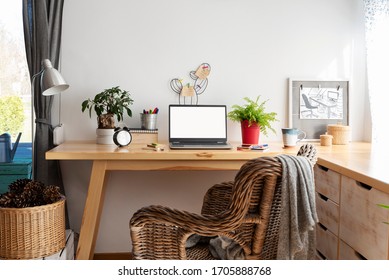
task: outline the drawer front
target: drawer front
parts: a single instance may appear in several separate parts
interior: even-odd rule
[[[340,239],[339,246],[339,259],[342,260],[366,260],[366,258],[362,255],[356,251],[351,247],[341,240]]]
[[[334,235],[334,234],[324,227],[319,224],[321,223],[319,223],[316,228],[316,244],[317,252],[318,250],[323,257],[323,259],[335,260],[337,259],[338,251],[338,237]]]
[[[341,176],[340,174],[329,169],[323,167],[317,164],[316,164],[314,168],[315,179],[316,191],[324,195],[333,201],[339,204],[340,184]]]
[[[337,236],[338,235],[339,215],[339,205],[338,205],[323,195],[316,193],[316,205],[318,217],[321,224],[323,225],[333,233]]]
[[[366,258],[371,260],[380,259],[388,259],[388,248],[389,226],[383,223],[389,220],[389,211],[376,205],[379,204],[385,204],[389,205],[389,195],[368,186],[359,183],[345,176],[342,176],[342,188],[340,214],[340,230],[339,237]]]

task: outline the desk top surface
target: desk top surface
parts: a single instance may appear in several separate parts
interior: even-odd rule
[[[116,145],[98,145],[92,142],[68,142],[60,145],[51,150],[46,153],[46,159],[51,160],[109,160],[120,161],[124,160],[135,161],[143,160],[148,161],[211,161],[244,161],[261,156],[273,156],[284,153],[291,154],[296,154],[300,146],[284,149],[281,142],[269,143],[270,149],[266,151],[241,151],[236,149],[238,144],[234,145],[232,150],[171,150],[165,144],[165,150],[161,151],[145,150],[146,145],[138,144],[133,144],[127,147],[118,148]],[[314,143],[318,151],[318,163],[333,170],[389,193],[389,173],[386,165],[389,158],[388,150],[375,147],[369,143],[359,142],[353,142],[347,145],[342,145],[322,146],[318,143]]]
[[[99,145],[92,142],[68,142],[60,145],[51,150],[46,153],[46,159],[51,160],[192,160],[232,160],[248,160],[260,156],[272,156],[283,153],[296,154],[300,146],[289,148],[284,148],[281,143],[271,143],[269,149],[264,151],[237,150],[237,145],[232,145],[234,149],[228,150],[171,150],[166,143],[163,151],[156,151],[148,149],[146,144],[130,144],[129,146],[119,148],[115,145]]]

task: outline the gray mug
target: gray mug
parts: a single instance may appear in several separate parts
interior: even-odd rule
[[[283,141],[284,147],[292,147],[296,146],[297,143],[302,140],[305,139],[306,135],[307,134],[303,131],[295,128],[283,128],[281,129],[282,131]]]

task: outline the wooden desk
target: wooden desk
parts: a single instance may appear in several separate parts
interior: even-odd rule
[[[162,152],[158,152],[142,149],[145,145],[132,145],[128,147],[118,148],[113,145],[97,145],[89,141],[89,143],[64,143],[46,153],[46,160],[91,160],[93,163],[81,227],[76,259],[92,259],[94,251],[104,199],[105,185],[107,177],[110,171],[121,170],[238,170],[246,161],[259,156],[273,156],[283,153],[296,154],[299,147],[284,149],[281,143],[270,143],[270,150],[264,152],[256,151],[237,151],[236,149],[219,151],[203,150],[180,151],[166,149]],[[369,185],[379,190],[389,194],[389,173],[386,168],[387,156],[387,150],[376,149],[368,143],[351,143],[347,145],[320,146],[316,142],[318,153],[318,163],[342,174]]]
[[[92,259],[94,251],[104,199],[105,187],[109,171],[124,170],[238,170],[246,161],[259,156],[273,156],[282,153],[287,153],[296,154],[299,147],[284,149],[280,143],[270,145],[270,150],[264,152],[260,151],[238,151],[235,147],[231,150],[186,150],[188,151],[167,149],[159,152],[141,149],[146,145],[134,144],[127,147],[118,148],[114,145],[97,145],[91,142],[87,143],[64,143],[46,153],[46,160],[91,160],[93,162],[88,191],[82,221],[78,246],[76,256],[77,259]]]

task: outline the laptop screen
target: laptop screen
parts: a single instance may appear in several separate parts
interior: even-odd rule
[[[169,105],[169,141],[181,143],[184,142],[196,142],[200,143],[213,142],[226,142],[227,138],[227,110],[225,105]]]

